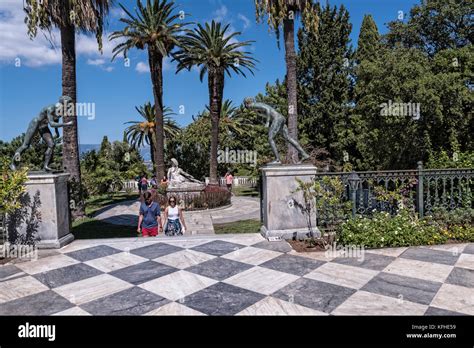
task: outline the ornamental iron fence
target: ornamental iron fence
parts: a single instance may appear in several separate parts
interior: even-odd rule
[[[449,210],[460,208],[474,208],[472,193],[474,188],[474,169],[424,169],[420,161],[417,169],[385,171],[371,171],[346,173],[319,173],[315,175],[314,180],[323,183],[325,177],[333,178],[337,177],[342,181],[344,188],[340,206],[323,206],[317,213],[317,226],[330,226],[348,218],[351,214],[346,211],[343,206],[344,202],[351,202],[352,216],[358,215],[369,216],[378,211],[383,211],[394,215],[402,205],[417,212],[420,218],[432,214],[435,209],[442,208]],[[388,200],[383,198],[383,192],[395,192],[404,200]]]

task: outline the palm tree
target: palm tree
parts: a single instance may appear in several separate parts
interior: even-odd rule
[[[220,130],[225,132],[228,134],[234,134],[238,136],[244,135],[247,129],[251,125],[243,115],[240,111],[240,108],[234,106],[231,100],[226,99],[222,105],[219,122],[220,126]],[[205,117],[209,117],[210,113],[210,109],[208,105],[206,105],[206,112],[201,116]]]
[[[26,0],[24,9],[26,13],[25,22],[28,28],[28,33],[32,38],[36,36],[38,28],[50,32],[53,26],[59,28],[60,32],[62,52],[62,94],[72,98],[72,102],[76,104],[76,67],[75,34],[76,30],[86,32],[95,33],[100,51],[102,51],[103,22],[114,0],[84,0],[80,1],[72,0]],[[65,115],[64,122],[72,122],[72,126],[63,128],[63,169],[70,174],[70,179],[80,184],[81,178],[79,155],[77,119],[76,115]],[[77,199],[72,213],[74,217],[82,216],[85,214],[81,188],[74,194]]]
[[[148,102],[143,105],[135,108],[137,111],[144,120],[145,121],[132,121],[124,123],[126,124],[132,124],[126,130],[125,132],[127,140],[133,148],[138,149],[146,145],[150,145],[150,153],[153,164],[155,165],[155,156],[154,154],[156,141],[155,124],[156,120],[155,113],[155,106]],[[180,130],[179,126],[177,124],[170,116],[175,115],[169,107],[164,107],[163,114],[164,112],[164,124],[163,128],[164,134],[164,140],[169,139],[177,136]]]
[[[193,30],[185,30],[186,34],[181,39],[180,49],[174,55],[174,60],[178,61],[177,73],[184,69],[190,70],[194,66],[200,67],[200,80],[202,82],[206,72],[208,76],[209,102],[209,106],[211,125],[210,182],[211,185],[218,185],[217,172],[217,158],[219,135],[219,122],[222,106],[223,93],[225,81],[225,72],[230,77],[232,72],[246,76],[242,68],[246,69],[253,74],[253,70],[256,60],[250,56],[250,52],[242,51],[243,47],[249,46],[252,41],[237,42],[234,38],[242,33],[236,32],[227,34],[229,25],[222,27],[221,23],[217,23],[213,20],[210,24],[206,23],[204,27],[200,24]]]
[[[287,69],[286,79],[288,102],[289,107],[288,114],[288,127],[290,136],[297,140],[298,136],[297,109],[297,87],[296,64],[295,35],[295,29],[294,20],[297,14],[302,14],[302,18],[306,26],[316,32],[318,28],[318,16],[312,0],[255,0],[257,21],[261,20],[268,14],[268,24],[274,31],[277,37],[278,47],[279,45],[280,27],[283,26],[285,50],[286,69]],[[296,163],[298,160],[298,152],[290,145],[288,145],[288,159],[290,163]]]
[[[142,49],[147,48],[154,97],[155,111],[156,141],[154,154],[156,166],[156,173],[157,177],[163,177],[165,174],[163,124],[163,59],[169,56],[171,52],[178,43],[179,34],[187,24],[176,20],[180,18],[180,14],[174,14],[176,7],[173,1],[163,0],[146,0],[146,7],[138,0],[137,1],[135,15],[131,14],[124,6],[119,4],[128,17],[119,20],[127,25],[120,31],[116,31],[110,35],[110,40],[121,38],[125,38],[126,41],[116,46],[113,51],[114,52],[113,59],[122,52],[125,58],[129,49],[135,48]]]

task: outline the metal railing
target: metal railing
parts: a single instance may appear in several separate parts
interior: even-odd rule
[[[420,218],[430,214],[437,208],[443,208],[447,210],[453,210],[459,208],[474,208],[474,203],[472,194],[474,187],[474,169],[423,169],[421,161],[416,169],[406,170],[354,172],[358,181],[349,182],[354,179],[354,174],[348,173],[317,173],[313,180],[322,181],[324,177],[338,177],[344,185],[344,192],[341,198],[341,202],[351,201],[353,215],[371,216],[375,211],[384,211],[394,214],[399,208],[400,202],[388,202],[380,199],[376,190],[382,188],[386,191],[396,191],[403,195],[409,207],[416,211]],[[339,220],[347,219],[347,215],[342,213],[341,207],[326,207],[319,210],[317,214],[318,224],[330,225]]]

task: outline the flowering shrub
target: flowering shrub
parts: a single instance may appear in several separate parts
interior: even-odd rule
[[[398,215],[392,216],[387,212],[375,213],[372,218],[358,218],[350,220],[341,225],[338,231],[338,243],[344,245],[362,245],[368,248],[395,247],[407,246],[428,245],[443,244],[449,241],[463,241],[465,242],[474,241],[474,227],[472,224],[447,226],[446,223],[437,221],[431,217],[420,219],[415,215],[406,210],[401,210]]]

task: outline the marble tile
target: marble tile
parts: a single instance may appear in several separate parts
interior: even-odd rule
[[[425,246],[423,247],[425,248],[450,252],[453,254],[461,254],[464,250],[468,243],[457,243],[455,244],[445,244],[441,245]]]
[[[81,281],[65,285],[54,289],[54,291],[76,305],[80,305],[114,293],[132,287],[133,285],[107,274],[103,274],[98,276],[81,280]]]
[[[49,315],[66,310],[66,309],[74,307],[74,305],[53,291],[48,290],[11,301],[6,303],[0,304],[0,316],[8,315],[29,316],[44,316]]]
[[[62,254],[57,255],[39,259],[36,261],[31,261],[18,264],[16,266],[22,270],[26,273],[31,274],[35,274],[49,271],[55,269],[60,268],[79,263],[79,261]]]
[[[453,268],[453,266],[447,266],[449,265],[431,263],[427,262],[408,259],[398,258],[384,269],[383,271],[387,273],[398,274],[398,275],[438,282],[444,282]]]
[[[264,298],[264,295],[260,294],[224,283],[218,283],[185,297],[183,303],[188,307],[208,315],[234,315]]]
[[[329,313],[337,307],[353,294],[356,290],[310,279],[301,278],[276,292],[272,296],[279,299],[314,309],[322,312]]]
[[[275,258],[260,265],[262,267],[268,268],[279,271],[296,275],[302,276],[310,272],[324,264],[324,262],[318,260],[314,260],[292,255],[284,254]]]
[[[459,257],[460,253],[453,253],[448,251],[436,250],[425,248],[410,248],[400,255],[401,258],[423,261],[427,262],[443,264],[448,265],[454,265],[457,261]]]
[[[150,281],[177,271],[178,269],[157,262],[151,261],[148,261],[141,263],[120,269],[109,273],[111,275],[135,285],[136,285]]]
[[[121,316],[126,315],[141,315],[156,309],[170,302],[167,299],[138,287],[133,287],[98,299],[81,305],[81,308],[93,315],[105,315],[109,316],[113,315],[117,315]]]
[[[258,248],[275,251],[283,253],[289,252],[293,250],[291,246],[285,241],[270,242],[270,241],[265,240],[252,245],[252,246],[256,248]]]
[[[462,268],[459,268],[455,267],[447,278],[446,283],[462,286],[472,288],[474,288],[474,270]],[[474,292],[473,295],[474,297]]]
[[[168,244],[177,246],[182,248],[189,249],[203,244],[208,243],[213,240],[207,239],[199,239],[179,240],[169,239],[165,242]]]
[[[319,267],[315,270],[305,275],[304,277],[311,279],[329,283],[346,287],[355,289],[359,289],[380,272],[377,271],[335,263],[327,263]]]
[[[456,264],[455,263],[455,267],[458,267],[470,269],[474,270],[474,255],[472,254],[461,254]]]
[[[260,267],[255,267],[235,275],[223,281],[226,283],[259,293],[266,295],[269,295],[289,284],[298,279],[299,277],[294,275]]]
[[[66,255],[82,262],[84,262],[111,255],[122,252],[121,251],[106,245],[95,246],[75,251],[69,252],[64,255]]]
[[[269,296],[236,314],[242,316],[275,316],[279,315],[286,316],[326,316],[329,314],[322,312],[318,311],[292,303],[278,299]]]
[[[254,244],[262,241],[266,241],[266,240],[260,233],[250,234],[245,233],[247,234],[242,234],[233,236],[229,238],[225,238],[224,240],[246,246],[250,246]]]
[[[153,310],[144,315],[151,316],[201,316],[206,315],[179,303],[175,302],[171,302],[163,306]]]
[[[315,260],[326,262],[330,262],[331,261],[341,254],[343,254],[339,251],[338,251],[334,253],[326,253],[325,251],[305,252],[297,252],[293,250],[286,255],[290,255],[302,257],[310,259]]]
[[[247,264],[236,261],[226,259],[222,258],[216,258],[211,260],[204,262],[198,265],[187,268],[186,270],[190,272],[221,281],[235,275],[248,269],[252,268],[252,266]]]
[[[34,294],[48,290],[48,287],[43,284],[34,278],[30,276],[26,276],[24,277],[18,278],[11,280],[5,281],[0,283],[0,303],[3,303]]]
[[[88,243],[83,243],[85,242],[81,240],[76,240],[72,243],[68,244],[59,250],[60,253],[65,254],[75,251],[86,249],[96,246],[98,245],[94,244]]]
[[[443,284],[435,297],[432,302],[431,306],[452,311],[470,315],[474,315],[474,289],[456,285],[448,284]]]
[[[347,257],[343,256],[335,258],[332,262],[334,262],[351,266],[359,267],[373,270],[377,271],[381,271],[391,263],[395,258],[390,256],[374,254],[374,253],[365,252],[359,257]]]
[[[216,256],[221,256],[240,249],[244,247],[244,245],[233,243],[226,241],[217,240],[207,243],[191,248],[193,250],[205,253]]]
[[[80,308],[81,307],[76,306],[66,310],[52,314],[55,316],[91,316],[91,314],[87,312]]]
[[[201,263],[215,258],[216,256],[211,255],[192,250],[184,250],[160,257],[153,260],[179,269],[184,269]]]
[[[258,265],[281,255],[281,253],[279,252],[257,248],[251,247],[246,247],[222,256],[224,258],[249,264],[254,265]]]
[[[148,246],[155,244],[160,243],[160,241],[148,238],[148,239],[138,241],[124,242],[115,243],[111,243],[110,246],[114,248],[122,251],[129,252],[133,250]]]
[[[64,267],[41,273],[35,274],[34,277],[42,283],[50,288],[54,288],[71,283],[75,282],[102,274],[100,271],[92,267],[82,263]]]
[[[471,244],[466,245],[463,251],[463,253],[474,254],[474,243],[469,243]]]
[[[422,304],[429,305],[439,289],[441,287],[442,283],[407,277],[399,275],[386,273],[381,272],[364,286],[361,290],[369,292],[396,298],[400,300],[414,302]]]
[[[408,249],[407,247],[399,247],[397,248],[391,248],[371,249],[365,249],[365,252],[368,253],[382,255],[394,257],[397,257]]]
[[[139,285],[139,287],[152,292],[173,301],[180,299],[195,292],[203,289],[211,285],[216,283],[216,281],[212,279],[195,274],[182,270],[151,281]]]
[[[17,267],[13,265],[0,265],[0,282],[12,279],[18,277],[26,275],[22,270]]]
[[[147,259],[130,253],[122,252],[123,253],[115,254],[95,259],[85,262],[85,264],[89,265],[105,273],[110,272],[130,266],[145,262],[147,261]]]
[[[416,316],[424,314],[428,306],[403,300],[363,291],[358,291],[334,310],[331,314],[334,315],[342,315],[367,316],[372,315],[376,316],[407,315],[414,315]]]
[[[467,314],[465,314],[451,311],[434,307],[428,307],[427,311],[425,312],[425,316],[462,316]]]
[[[157,243],[145,246],[140,248],[134,249],[130,251],[132,254],[140,256],[149,259],[155,259],[159,257],[183,250],[183,248],[172,245],[164,243]]]

